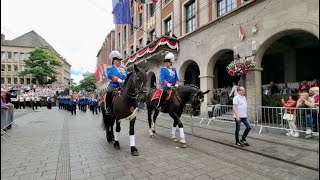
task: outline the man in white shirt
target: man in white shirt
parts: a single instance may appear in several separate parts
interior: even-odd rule
[[[19,98],[19,105],[21,110],[21,108],[22,106],[24,110],[25,108],[25,99],[23,95],[22,94]]]
[[[236,95],[233,99],[233,109],[236,125],[235,135],[236,145],[242,147],[244,147],[244,145],[248,146],[250,145],[246,142],[246,138],[248,134],[251,129],[250,121],[249,121],[247,113],[247,101],[245,96],[245,89],[243,86],[239,86],[237,92],[238,90],[238,95]],[[246,127],[241,140],[239,140],[239,134],[241,122],[243,122]]]

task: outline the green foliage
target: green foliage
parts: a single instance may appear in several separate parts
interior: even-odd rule
[[[25,70],[19,72],[19,76],[32,75],[41,85],[45,83],[45,78],[47,77],[51,78],[50,83],[57,81],[57,69],[63,65],[51,51],[49,51],[39,48],[35,48],[31,53],[30,51],[30,56],[28,59],[24,60],[25,64]]]
[[[79,85],[72,88],[74,89],[71,90],[79,92],[80,90],[84,90],[88,92],[93,92],[96,88],[96,83],[95,74],[92,74],[90,75],[79,82]]]

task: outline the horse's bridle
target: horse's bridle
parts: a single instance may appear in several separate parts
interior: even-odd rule
[[[139,95],[139,94],[141,91],[143,87],[144,83],[143,81],[139,89],[136,87],[136,82],[135,84],[136,80],[137,74],[136,72],[132,72],[134,73],[133,76],[134,76],[133,79],[135,92],[133,93],[129,93],[125,91],[122,92],[126,95],[124,96],[126,96],[130,98],[130,99],[134,99],[134,100],[138,99]],[[124,99],[121,95],[119,91],[119,95],[120,97],[124,102]]]
[[[184,101],[180,99],[179,95],[176,90],[175,92],[177,96],[176,96],[179,102],[183,104],[185,104],[189,102],[191,104],[193,104],[193,102],[191,102],[191,99],[195,99],[195,98],[199,92],[201,92],[200,88],[199,90],[198,88],[197,92],[195,92],[191,98],[188,98],[190,99],[186,102],[184,102]],[[192,108],[193,110],[201,106],[201,103],[200,103],[196,106],[192,106]]]

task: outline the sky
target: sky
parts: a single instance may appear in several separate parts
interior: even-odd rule
[[[67,62],[71,64],[71,78],[73,78],[75,82],[79,82],[83,78],[82,74],[87,71],[94,72],[96,64],[96,56],[101,47],[104,40],[110,30],[114,28],[112,12],[112,0],[1,0],[1,33],[6,35],[6,40],[10,40],[22,35],[32,30],[36,32],[55,48],[59,54],[66,58]]]

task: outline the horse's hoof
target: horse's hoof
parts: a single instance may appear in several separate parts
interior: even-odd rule
[[[174,137],[170,139],[174,142],[177,142],[177,138]]]
[[[150,133],[150,138],[154,138],[155,137],[152,133],[152,136]]]
[[[153,130],[151,131],[154,133],[157,131]]]
[[[112,142],[112,138],[111,137],[107,137],[107,140],[109,143]]]
[[[114,148],[117,150],[120,150],[120,145],[118,141],[117,140],[114,144]]]
[[[181,143],[181,147],[184,148],[188,147],[187,146],[187,144],[185,143]]]
[[[131,147],[131,152],[133,156],[139,156],[139,155],[138,151],[136,147]]]

